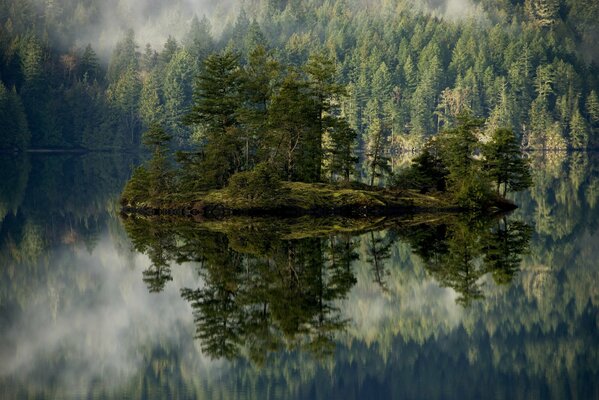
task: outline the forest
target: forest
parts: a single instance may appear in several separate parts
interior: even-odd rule
[[[462,2],[465,8],[456,10],[444,2],[400,0],[253,0],[224,2],[221,8],[190,9],[187,1],[172,2],[160,15],[173,15],[170,19],[152,14],[157,5],[123,0],[75,2],[71,0],[4,0],[0,5],[0,145],[2,149],[42,148],[96,150],[138,150],[143,132],[158,122],[173,139],[173,147],[187,148],[203,141],[206,133],[196,126],[183,124],[181,119],[194,107],[193,92],[209,54],[235,54],[242,68],[249,68],[258,49],[263,49],[266,71],[254,71],[264,79],[272,79],[279,87],[311,59],[321,54],[334,63],[335,73],[331,82],[339,88],[333,105],[356,133],[358,149],[372,155],[377,147],[389,152],[421,148],[428,138],[455,125],[457,116],[464,112],[486,119],[484,130],[490,134],[498,128],[513,129],[523,147],[534,149],[585,149],[597,147],[599,123],[599,74],[596,62],[599,4],[580,0],[475,0]],[[113,20],[119,12],[106,15],[106,8],[139,13],[134,21],[171,21],[154,29],[166,35],[160,40],[132,22],[130,27]],[[106,31],[123,32],[114,46],[110,46]],[[286,65],[280,71],[273,65]]]

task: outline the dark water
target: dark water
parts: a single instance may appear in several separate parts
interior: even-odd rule
[[[119,219],[117,197],[134,163],[125,156],[91,155],[0,157],[0,398],[254,398],[258,399],[445,398],[599,399],[599,156],[590,154],[534,156],[535,188],[515,198],[522,207],[511,215],[493,219],[445,215],[352,222],[345,220],[247,220],[150,223],[140,219]]]

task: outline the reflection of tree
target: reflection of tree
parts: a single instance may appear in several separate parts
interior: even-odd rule
[[[197,338],[201,340],[203,351],[215,358],[226,358],[230,359],[237,355],[239,346],[242,342],[244,313],[239,300],[239,295],[243,288],[244,261],[241,255],[229,249],[225,235],[216,234],[211,236],[212,241],[203,240],[196,249],[204,251],[195,257],[203,257],[201,265],[200,274],[204,280],[204,287],[197,289],[185,289],[181,291],[182,297],[191,302],[197,330]]]
[[[374,277],[374,282],[382,288],[385,292],[387,290],[386,281],[385,282],[386,277],[389,273],[385,268],[385,261],[389,259],[391,254],[391,246],[394,242],[387,237],[375,236],[375,231],[370,231],[368,238],[368,256],[367,260],[372,266]]]
[[[175,247],[174,238],[172,232],[159,226],[156,226],[149,221],[145,220],[125,220],[124,224],[130,235],[135,250],[147,254],[152,264],[143,273],[143,280],[146,284],[150,292],[161,292],[168,281],[172,280],[170,264]]]
[[[489,235],[489,239],[485,243],[486,248],[484,249],[485,255],[486,271],[491,273],[496,284],[509,284],[518,270],[522,260],[522,256],[528,249],[532,229],[524,223],[519,221],[508,221],[506,217],[497,220]]]
[[[437,264],[435,269],[430,269],[431,274],[444,286],[453,288],[459,295],[456,301],[461,305],[468,306],[473,300],[477,300],[483,298],[481,286],[478,282],[481,276],[485,274],[481,258],[481,238],[476,231],[464,224],[457,224],[451,227],[449,231],[451,236],[448,239],[448,248],[442,264]]]
[[[181,221],[173,222],[132,218],[124,221],[136,250],[147,253],[152,262],[151,268],[143,273],[150,291],[159,291],[170,278],[169,263],[195,261],[204,284],[198,288],[186,288],[181,291],[182,297],[191,303],[199,341],[204,352],[212,357],[231,359],[243,354],[258,364],[264,363],[270,353],[286,349],[305,349],[317,355],[326,355],[334,351],[334,334],[344,329],[348,322],[341,317],[338,301],[344,298],[357,281],[350,265],[358,258],[356,250],[358,242],[349,235],[335,235],[285,239],[268,228],[269,221],[263,221],[248,234],[235,229],[223,233],[205,226]],[[484,296],[479,278],[490,272],[498,283],[508,283],[518,269],[521,253],[526,250],[530,231],[526,225],[504,219],[493,221],[479,219],[473,222],[451,219],[446,223],[420,224],[399,223],[384,233],[370,231],[363,238],[367,251],[366,261],[371,264],[376,283],[386,291],[386,261],[390,258],[392,246],[397,238],[405,238],[425,261],[427,271],[444,286],[453,288],[458,294],[458,302],[466,306]]]
[[[192,305],[197,332],[203,351],[215,358],[233,358],[243,353],[258,363],[263,363],[270,352],[291,348],[304,348],[316,355],[330,354],[334,348],[334,334],[346,327],[347,321],[341,318],[336,301],[345,297],[356,281],[350,265],[357,257],[355,250],[356,245],[349,236],[325,238],[321,237],[289,240],[273,237],[269,246],[265,246],[260,235],[251,236],[234,236],[234,243],[225,234],[199,229],[192,224],[146,221],[134,218],[125,221],[125,225],[137,250],[149,254],[155,276],[172,262],[196,261],[204,284],[198,289],[184,288],[180,294]],[[151,290],[161,286],[148,286]],[[151,275],[146,271],[143,278]]]
[[[451,223],[432,225],[420,225],[400,229],[400,235],[407,239],[413,249],[425,262],[426,269],[443,286],[453,288],[458,294],[457,303],[467,306],[473,301],[484,297],[480,280],[486,273],[491,273],[497,284],[508,284],[519,269],[522,254],[527,251],[531,233],[530,226],[518,221],[510,221],[504,217],[496,220],[480,219],[473,221],[456,220]]]

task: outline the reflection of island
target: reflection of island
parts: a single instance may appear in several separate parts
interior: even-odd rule
[[[411,244],[413,251],[424,260],[427,271],[443,286],[453,288],[459,295],[457,302],[466,306],[473,301],[484,297],[480,281],[481,276],[491,273],[496,284],[509,284],[519,269],[522,254],[528,250],[531,231],[530,226],[518,221],[510,221],[505,217],[495,220],[478,220],[470,221],[458,220],[451,224],[431,225],[420,225],[403,229],[400,235]]]
[[[153,263],[142,275],[151,292],[161,291],[170,279],[171,263],[197,262],[197,270],[204,283],[200,288],[183,288],[180,295],[192,304],[198,337],[205,352],[215,358],[234,358],[243,354],[258,363],[263,363],[269,353],[287,349],[303,349],[320,356],[333,352],[335,333],[342,331],[348,322],[341,317],[338,301],[346,298],[349,291],[357,281],[351,263],[360,257],[357,250],[360,241],[365,241],[366,254],[361,257],[371,264],[375,282],[384,290],[391,248],[397,239],[410,243],[414,251],[425,261],[426,269],[441,285],[452,288],[459,294],[458,303],[465,305],[484,296],[479,278],[490,272],[497,283],[509,283],[519,268],[520,256],[527,248],[531,230],[525,225],[503,219],[466,221],[450,215],[431,223],[417,222],[426,218],[399,221],[391,219],[367,220],[324,220],[304,218],[284,221],[279,219],[238,219],[199,223],[177,220],[129,218],[123,220],[136,250],[147,254]],[[385,230],[383,237],[375,231]]]

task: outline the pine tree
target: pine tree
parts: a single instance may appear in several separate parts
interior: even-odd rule
[[[162,51],[159,55],[159,61],[162,66],[166,66],[171,60],[179,50],[179,46],[175,38],[169,35],[164,45],[164,49]]]
[[[140,121],[139,112],[139,102],[141,91],[141,83],[139,74],[135,68],[131,66],[110,85],[107,91],[108,98],[119,113],[124,129],[128,136],[128,146],[137,146],[139,141],[139,125]]]
[[[211,33],[211,25],[205,14],[200,21],[195,15],[191,22],[190,29],[184,40],[184,44],[196,61],[201,62],[213,51],[214,45],[214,40]]]
[[[171,138],[159,124],[152,124],[148,130],[142,135],[143,144],[152,151],[152,158],[147,162],[146,167],[147,174],[146,181],[149,198],[148,200],[156,199],[166,194],[170,193],[173,187],[173,173],[168,156],[169,143]]]
[[[329,169],[332,180],[335,175],[342,177],[343,181],[348,183],[351,175],[355,174],[356,165],[359,159],[356,155],[356,146],[357,132],[351,128],[345,119],[338,119],[334,125],[329,129],[331,142],[329,147],[326,152],[329,163]]]
[[[107,78],[110,83],[114,83],[124,74],[131,70],[137,71],[139,66],[139,61],[138,46],[135,40],[135,35],[133,30],[128,30],[124,38],[119,42],[117,44],[113,52],[107,72]]]
[[[173,136],[174,141],[177,146],[182,147],[189,145],[189,129],[181,124],[183,118],[192,101],[192,91],[191,82],[197,68],[193,59],[186,49],[181,49],[176,52],[165,67],[163,74],[162,91],[164,102],[164,115],[165,127]]]
[[[100,74],[101,70],[98,58],[90,43],[85,48],[78,66],[78,74],[81,79],[85,79],[89,82],[93,82],[93,81],[101,78]]]
[[[283,82],[280,89],[273,98],[269,113],[269,125],[272,131],[272,143],[276,145],[271,159],[280,166],[284,176],[287,180],[314,181],[313,151],[314,145],[310,142],[318,128],[314,125],[316,120],[314,103],[311,98],[309,89],[297,72],[290,71]]]
[[[241,76],[238,56],[230,52],[226,52],[219,54],[211,54],[204,62],[204,69],[197,79],[193,95],[193,105],[191,111],[184,117],[184,122],[191,125],[198,124],[209,137],[223,134],[231,127],[237,124],[236,114],[241,102],[240,96],[241,82]]]
[[[2,135],[0,135],[0,149],[18,149],[23,150],[29,146],[30,138],[30,133],[27,125],[27,121],[22,102],[16,90],[10,91],[5,88],[4,84],[0,80],[0,121],[4,121],[2,129]]]
[[[531,186],[532,182],[530,168],[527,162],[522,156],[516,135],[510,130],[501,128],[494,131],[489,142],[483,147],[482,151],[485,161],[485,171],[495,184],[498,195],[502,186],[504,198],[508,191],[521,191]]]
[[[570,147],[574,149],[586,149],[588,145],[589,139],[588,128],[586,122],[583,117],[577,105],[576,104],[572,119],[570,122]]]
[[[245,133],[245,168],[249,169],[260,160],[268,159],[271,151],[276,145],[270,142],[268,131],[269,110],[280,73],[280,65],[263,46],[258,45],[249,53],[248,62],[243,71],[242,89],[244,102],[238,112],[238,117]]]
[[[160,89],[157,76],[154,74],[150,74],[143,84],[139,104],[139,112],[142,122],[148,127],[157,123],[159,124],[164,122],[164,107],[161,101]]]
[[[323,153],[322,140],[324,132],[331,118],[327,116],[336,117],[338,113],[339,97],[345,94],[343,86],[337,83],[336,68],[334,61],[329,57],[321,53],[315,53],[310,55],[304,69],[308,76],[308,83],[314,104],[314,125],[315,129],[306,140],[306,149],[310,154],[314,171],[311,172],[312,180],[317,181],[321,179],[321,170]]]
[[[391,169],[389,163],[389,159],[384,152],[384,130],[385,132],[383,122],[380,118],[376,118],[371,121],[368,127],[367,135],[368,139],[367,148],[368,166],[370,178],[370,186],[373,187],[376,178],[381,178],[386,175],[391,173]]]

